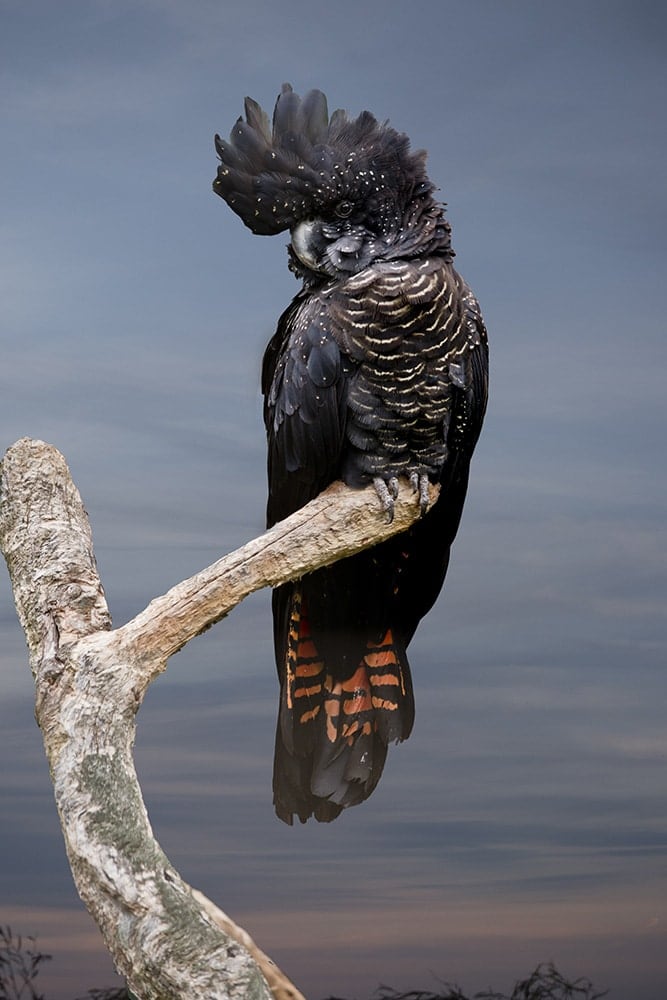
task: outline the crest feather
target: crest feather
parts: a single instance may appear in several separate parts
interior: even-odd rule
[[[302,99],[289,84],[284,84],[275,104],[271,125],[265,111],[251,97],[245,100],[245,119],[238,118],[227,141],[215,136],[216,149],[221,161],[212,187],[254,233],[270,235],[292,228],[299,220],[333,211],[339,200],[350,199],[365,202],[372,182],[383,203],[393,198],[397,215],[420,184],[424,195],[434,190],[425,173],[424,153],[410,151],[408,137],[376,119],[368,110],[352,119],[341,109],[329,116],[326,96],[319,90],[311,90]]]

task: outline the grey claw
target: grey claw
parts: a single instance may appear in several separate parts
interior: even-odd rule
[[[427,474],[422,474],[419,478],[419,502],[421,514],[423,517],[427,510],[429,502],[429,480]]]
[[[381,477],[374,477],[373,484],[383,509],[387,517],[388,523],[392,523],[394,516],[394,505],[398,490],[398,483],[396,479],[389,480],[389,484]]]
[[[424,473],[420,474],[415,471],[410,473],[409,480],[413,493],[418,493],[420,511],[422,516],[426,513],[429,502],[429,482],[428,475]]]

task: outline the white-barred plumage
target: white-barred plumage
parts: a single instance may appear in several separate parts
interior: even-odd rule
[[[269,453],[269,525],[300,507],[338,477],[354,487],[374,482],[383,510],[391,517],[398,475],[407,476],[424,511],[429,480],[441,484],[440,500],[410,531],[382,545],[277,590],[274,595],[274,635],[281,694],[274,772],[274,802],[280,818],[332,820],[343,808],[366,799],[379,780],[389,742],[408,737],[415,712],[406,649],[421,617],[430,609],[442,585],[466,494],[469,464],[485,411],[488,361],[485,329],[475,297],[453,266],[450,228],[425,170],[425,153],[410,151],[408,138],[364,112],[353,120],[339,110],[329,117],[325,96],[314,90],[301,99],[286,84],[276,104],[272,124],[256,102],[246,99],[246,120],[238,119],[227,143],[215,137],[221,164],[213,187],[252,231],[265,235],[290,230],[289,266],[304,285],[282,317],[265,354],[262,379]]]

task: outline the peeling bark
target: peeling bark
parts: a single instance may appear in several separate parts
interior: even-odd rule
[[[53,446],[24,438],[8,449],[0,473],[0,544],[9,569],[18,615],[25,632],[36,689],[36,715],[43,737],[68,857],[78,892],[97,923],[119,972],[139,1000],[169,1000],[179,998],[300,1000],[302,995],[242,929],[200,893],[184,883],[153,836],[133,763],[136,712],[151,681],[165,669],[168,658],[194,636],[224,616],[254,590],[288,581],[405,530],[418,517],[418,506],[408,485],[402,483],[391,526],[380,514],[375,490],[351,491],[338,482],[305,507],[269,531],[169,590],[123,627],[114,631],[95,562],[89,521],[64,459]]]

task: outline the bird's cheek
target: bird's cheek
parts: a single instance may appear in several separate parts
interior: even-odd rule
[[[291,229],[291,241],[294,252],[301,262],[308,267],[314,270],[318,270],[320,265],[318,259],[313,252],[314,244],[314,231],[316,223],[311,220],[305,220],[300,222]]]

